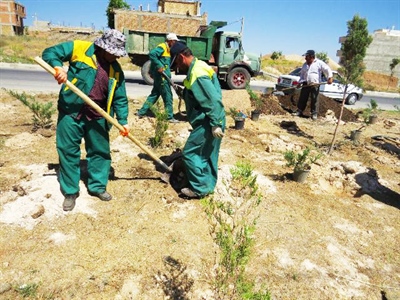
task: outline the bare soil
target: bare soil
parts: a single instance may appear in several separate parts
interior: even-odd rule
[[[178,260],[185,266],[187,278],[175,277],[175,284],[182,287],[192,280],[194,285],[187,289],[184,299],[214,299],[212,288],[213,271],[219,251],[209,233],[209,226],[201,202],[181,199],[172,187],[160,180],[162,174],[151,159],[131,141],[120,136],[115,128],[111,129],[112,168],[108,189],[115,199],[106,203],[88,195],[85,185],[85,151],[82,145],[82,178],[80,196],[73,212],[62,212],[63,197],[57,181],[58,167],[54,128],[32,131],[32,113],[20,102],[1,90],[0,106],[3,113],[0,136],[0,299],[21,299],[30,287],[29,299],[169,299],[171,272],[166,263],[166,256]],[[259,210],[260,216],[254,236],[255,243],[246,272],[257,286],[266,285],[274,299],[387,299],[400,299],[400,116],[398,112],[380,112],[378,122],[367,126],[358,144],[349,139],[350,131],[361,127],[357,112],[345,109],[334,150],[330,156],[325,155],[314,165],[305,183],[293,182],[291,168],[285,166],[284,152],[291,149],[300,150],[308,146],[325,154],[332,139],[340,104],[321,95],[321,109],[318,121],[291,116],[294,103],[289,96],[268,96],[259,121],[246,120],[244,130],[234,130],[233,118],[227,117],[228,125],[220,152],[219,179],[214,197],[224,197],[224,182],[229,181],[229,171],[239,160],[252,163],[263,198]],[[170,125],[162,148],[152,149],[158,157],[169,155],[177,148],[182,148],[190,132],[190,126],[178,115],[182,122]],[[154,134],[155,119],[151,118],[138,119],[134,114],[145,99],[130,99],[130,124],[132,134],[146,145]],[[250,114],[251,104],[246,91],[224,91],[225,109],[235,106]],[[35,95],[39,101],[56,101],[57,95]]]

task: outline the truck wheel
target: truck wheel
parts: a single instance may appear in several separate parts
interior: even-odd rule
[[[141,69],[141,73],[142,77],[146,84],[151,85],[153,85],[154,81],[152,77],[151,78],[150,69],[151,62],[152,61],[148,60],[143,65]]]
[[[246,85],[247,82],[249,82],[251,77],[249,73],[246,69],[241,67],[237,67],[230,71],[227,78],[227,84],[230,89],[244,89]]]
[[[349,105],[354,105],[358,99],[358,95],[354,93],[352,93],[349,95],[348,96],[345,103]]]

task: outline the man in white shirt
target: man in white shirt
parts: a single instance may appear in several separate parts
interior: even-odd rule
[[[328,78],[327,83],[330,84],[333,82],[333,74],[331,68],[324,62],[315,58],[315,50],[306,50],[308,51],[304,54],[306,62],[303,65],[301,70],[299,84],[298,82],[297,88],[302,87],[300,94],[299,100],[297,106],[297,111],[293,114],[296,116],[302,116],[305,109],[307,105],[308,99],[311,98],[311,116],[312,120],[317,120],[318,110],[319,87],[321,82],[322,73]]]

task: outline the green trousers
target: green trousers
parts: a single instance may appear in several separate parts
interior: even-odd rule
[[[100,193],[106,190],[111,163],[108,127],[104,118],[97,120],[93,120],[89,121],[83,116],[81,120],[77,120],[70,116],[60,113],[58,119],[56,135],[56,142],[60,166],[59,179],[61,190],[64,195],[79,193],[80,170],[81,150],[80,146],[83,137],[85,143],[88,177],[87,186],[89,191],[95,193]]]
[[[202,125],[193,129],[183,149],[183,161],[186,169],[186,173],[190,189],[200,196],[204,196],[213,192],[217,182],[218,176],[218,160],[220,147],[222,139],[217,139],[212,136],[209,120],[205,119]]]
[[[145,115],[148,111],[157,101],[160,96],[162,97],[164,103],[164,107],[167,113],[169,119],[173,119],[173,98],[171,88],[168,82],[159,75],[154,77],[154,82],[152,90],[150,94],[147,98],[141,109],[137,112],[141,115]]]

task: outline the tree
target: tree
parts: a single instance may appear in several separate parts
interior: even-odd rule
[[[106,10],[106,13],[108,21],[108,27],[112,29],[116,28],[115,27],[114,20],[114,15],[113,10],[116,9],[130,9],[130,5],[123,0],[110,0],[109,3],[109,4]]]
[[[321,60],[328,64],[329,63],[329,59],[327,53],[328,52],[318,52],[317,54],[316,52],[316,57]]]
[[[342,82],[345,86],[340,113],[331,144],[327,154],[332,152],[341,120],[345,103],[347,90],[350,83],[363,88],[363,81],[362,77],[365,70],[365,66],[363,62],[368,47],[372,41],[372,37],[369,35],[367,27],[368,23],[366,19],[362,18],[357,14],[356,14],[351,21],[347,22],[348,31],[345,40],[342,44],[341,49],[342,55],[340,59],[340,64],[342,67],[338,69],[342,76]]]
[[[273,53],[271,55],[271,59],[273,60],[277,60],[281,58],[282,56],[282,51],[273,51]]]
[[[390,67],[391,72],[391,76],[395,75],[394,74],[394,70],[396,66],[400,63],[400,58],[393,58],[391,64],[389,65]]]

